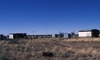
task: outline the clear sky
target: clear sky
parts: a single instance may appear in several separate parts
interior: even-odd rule
[[[25,32],[29,34],[32,34],[33,30],[35,34],[45,34],[46,32],[46,27],[47,29],[47,33],[54,34],[54,33],[63,32],[69,32],[74,31],[76,32],[80,30],[87,29],[92,29],[97,28],[95,29],[100,29],[100,0],[0,0],[0,33],[9,34],[7,33],[18,32]]]

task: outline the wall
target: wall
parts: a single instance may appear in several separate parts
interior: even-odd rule
[[[14,38],[12,33],[10,36],[9,34],[9,39],[13,39]]]
[[[79,32],[79,37],[92,37],[92,32],[90,31],[86,32]]]
[[[0,38],[0,39],[4,39],[4,37],[1,33]]]

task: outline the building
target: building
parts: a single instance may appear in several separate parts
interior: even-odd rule
[[[31,38],[52,38],[52,35],[29,35],[26,37]]]
[[[72,38],[72,35],[69,33],[65,33],[64,36],[64,38]]]
[[[9,35],[9,39],[17,39],[22,38],[26,38],[27,34],[25,33],[10,33]]]
[[[68,38],[68,33],[64,33],[64,38]]]
[[[98,29],[94,29],[90,30],[80,30],[79,33],[79,37],[99,37],[99,33],[100,33]]]
[[[71,33],[62,33],[58,34],[55,34],[55,38],[72,38],[72,37]]]
[[[58,33],[60,34],[55,34],[55,38],[64,38],[64,33]]]
[[[0,34],[0,40],[3,40],[4,39],[4,35],[2,34]]]

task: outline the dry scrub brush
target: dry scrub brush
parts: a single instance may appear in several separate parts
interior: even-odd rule
[[[99,55],[100,57],[100,42],[97,42],[100,40],[96,41],[70,41],[51,38],[46,38],[44,39],[35,39],[31,40],[33,39],[22,40],[8,41],[0,41],[0,60],[100,60]],[[42,56],[43,51],[44,52],[50,52],[54,54],[54,56],[52,57],[46,57]]]

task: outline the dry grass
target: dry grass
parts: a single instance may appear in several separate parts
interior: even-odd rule
[[[47,38],[43,39],[36,39],[30,40],[32,39],[28,40],[30,39],[24,40],[20,40],[4,41],[0,41],[0,60],[100,60],[100,44],[99,46],[100,42],[99,43],[100,39],[100,38],[85,38],[69,39],[60,39],[50,38]],[[43,51],[44,52],[52,52],[54,55],[54,57],[46,57],[42,56]]]

